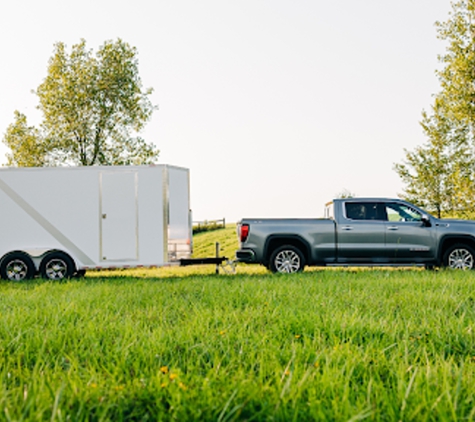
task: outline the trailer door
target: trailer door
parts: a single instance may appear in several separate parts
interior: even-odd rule
[[[122,172],[102,172],[100,175],[100,191],[101,197],[100,202],[101,208],[100,212],[101,236],[101,259],[109,261],[138,260],[138,203],[137,190],[138,174],[134,171]]]
[[[168,167],[168,260],[173,261],[178,259],[191,257],[192,227],[190,212],[189,185],[189,173],[187,169],[172,167]]]

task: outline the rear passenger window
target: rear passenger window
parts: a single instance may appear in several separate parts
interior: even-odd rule
[[[362,203],[345,203],[346,218],[354,220],[385,220],[381,214],[379,204],[375,203],[366,202]]]

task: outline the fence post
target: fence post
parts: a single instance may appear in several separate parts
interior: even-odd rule
[[[216,250],[216,258],[219,258],[219,252],[220,246],[219,242],[216,242],[215,246]],[[219,264],[216,264],[215,274],[219,274]]]

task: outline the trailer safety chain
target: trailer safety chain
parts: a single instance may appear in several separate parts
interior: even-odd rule
[[[235,261],[230,260],[224,257],[220,257],[220,243],[216,241],[215,245],[216,259],[223,259],[218,263],[217,263],[215,271],[215,274],[219,274],[219,269],[221,268],[224,273],[227,274],[235,274],[236,272]]]
[[[222,269],[225,274],[235,274],[236,272],[236,264],[235,266],[236,261],[232,260],[226,260],[226,261],[218,266]]]

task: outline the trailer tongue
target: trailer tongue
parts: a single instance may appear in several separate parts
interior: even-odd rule
[[[200,258],[180,259],[179,261],[181,266],[202,265],[207,265],[212,264],[216,265],[220,265],[224,262],[229,260],[225,257],[211,257],[209,258]]]

